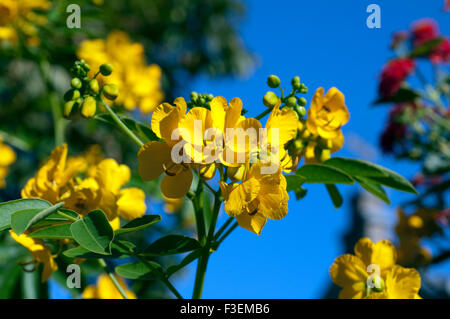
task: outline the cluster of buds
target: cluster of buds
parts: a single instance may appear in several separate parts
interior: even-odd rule
[[[109,76],[113,71],[113,66],[110,64],[102,64],[100,67],[98,72],[91,78],[89,75],[90,67],[83,59],[75,62],[74,66],[69,70],[72,76],[71,83],[71,89],[66,92],[64,96],[65,103],[63,110],[63,114],[65,118],[72,119],[77,117],[80,115],[85,118],[93,117],[96,113],[97,108],[97,104],[101,99],[101,94],[109,100],[113,100],[117,98],[119,91],[117,85],[113,84],[104,84],[101,88],[96,77],[100,74],[104,76]]]
[[[190,93],[190,101],[187,102],[187,107],[190,109],[194,107],[203,107],[209,109],[210,109],[210,102],[213,100],[214,96],[213,94],[203,93],[198,93],[194,91]]]
[[[275,93],[273,91],[269,91],[264,95],[263,100],[264,105],[268,107],[268,108],[272,108],[279,103],[283,105],[280,107],[286,107],[291,108],[298,114],[300,118],[306,115],[305,105],[307,104],[307,100],[303,97],[296,96],[299,94],[304,94],[308,93],[308,87],[303,83],[301,83],[299,76],[295,76],[291,81],[292,88],[289,95],[285,96],[284,91],[280,86],[281,82],[278,76],[274,75],[270,75],[267,79],[267,83],[270,88],[280,88],[281,92],[281,96],[280,97]]]

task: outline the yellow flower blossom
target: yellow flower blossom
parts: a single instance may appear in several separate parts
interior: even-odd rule
[[[0,136],[0,188],[1,188],[5,187],[6,183],[5,179],[8,173],[8,167],[16,161],[16,154],[11,147],[3,143],[3,142]]]
[[[34,259],[33,262],[37,264],[38,267],[41,262],[43,265],[43,271],[41,279],[42,282],[46,282],[50,277],[58,268],[55,262],[50,249],[46,246],[42,240],[36,239],[30,237],[25,234],[18,235],[11,230],[10,229],[10,234],[15,241],[23,246],[30,251]]]
[[[188,164],[182,163],[178,164],[173,161],[171,156],[172,148],[178,141],[172,140],[172,132],[177,129],[180,121],[184,116],[187,109],[186,101],[182,98],[179,98],[174,101],[175,106],[165,103],[158,106],[152,116],[151,127],[154,133],[165,142],[153,141],[146,144],[138,151],[139,173],[143,180],[148,181],[158,178],[161,174],[165,173],[161,183],[161,190],[164,196],[171,198],[178,198],[182,197],[188,192],[192,182],[193,176],[192,172]]]
[[[45,11],[50,9],[51,5],[51,1],[45,0],[2,0],[0,3],[0,42],[5,41],[16,43],[19,37],[18,34],[21,33],[26,39],[28,45],[37,45],[41,42],[37,36],[38,31],[36,26],[48,23],[46,17],[34,11]]]
[[[102,274],[97,281],[97,285],[90,285],[86,287],[82,294],[82,299],[124,299],[120,293],[117,288],[112,281],[106,274]],[[124,280],[120,277],[116,277],[120,285],[124,289],[126,296],[130,299],[136,299],[136,296],[133,291],[129,290]]]
[[[377,298],[400,299],[410,299],[419,298],[418,293],[420,288],[421,282],[419,273],[414,268],[406,268],[396,265],[397,256],[397,252],[395,248],[390,242],[385,240],[374,243],[368,238],[361,238],[354,247],[355,255],[346,254],[336,258],[330,269],[330,275],[334,283],[342,288],[339,294],[339,298],[346,299]]]
[[[225,200],[225,210],[228,215],[235,217],[239,225],[259,235],[266,222],[267,218],[274,220],[279,220],[286,216],[288,209],[288,203],[289,197],[286,188],[286,180],[280,169],[274,174],[263,174],[261,171],[262,167],[261,163],[255,163],[248,171],[241,184],[232,183],[228,185],[221,181],[220,187]]]
[[[100,65],[107,62],[112,64],[115,70],[109,77],[98,76],[100,84],[113,83],[118,85],[120,94],[115,101],[116,104],[123,105],[127,110],[132,110],[138,107],[144,113],[148,113],[153,111],[163,99],[164,95],[161,89],[161,69],[157,64],[147,65],[144,54],[144,47],[139,43],[132,42],[126,33],[119,31],[113,31],[108,36],[106,40],[100,39],[89,40],[83,41],[77,53],[78,57],[85,60],[91,67],[91,73],[99,69]]]
[[[42,198],[54,204],[61,201],[65,202],[65,207],[84,215],[95,209],[100,209],[104,211],[114,229],[120,227],[119,217],[131,220],[142,216],[146,212],[145,193],[137,188],[122,188],[130,179],[130,169],[125,165],[120,165],[113,159],[104,159],[97,163],[99,159],[98,149],[89,151],[86,157],[73,157],[67,158],[67,145],[65,144],[54,149],[49,159],[39,170],[36,176],[30,179],[22,190],[22,198]],[[82,178],[77,175],[81,172],[87,172],[86,178]]]

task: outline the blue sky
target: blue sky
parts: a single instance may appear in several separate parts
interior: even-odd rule
[[[407,29],[413,21],[426,17],[433,17],[439,22],[441,31],[448,34],[450,30],[449,14],[442,13],[443,0],[422,1],[402,0],[388,0],[368,1],[358,0],[326,1],[248,0],[248,17],[242,24],[241,32],[244,43],[259,56],[260,62],[256,70],[248,78],[212,80],[207,78],[197,79],[183,95],[187,96],[191,90],[221,95],[227,98],[240,97],[249,112],[248,116],[255,116],[263,110],[262,97],[268,89],[266,79],[269,74],[277,74],[287,88],[292,77],[298,74],[311,91],[307,94],[308,102],[316,88],[323,86],[326,90],[334,85],[344,93],[351,116],[350,122],[342,129],[346,136],[357,134],[369,144],[376,146],[388,112],[386,107],[372,107],[371,103],[376,97],[377,77],[383,64],[393,55],[388,48],[392,31]],[[342,237],[350,222],[350,196],[357,190],[355,186],[339,186],[346,201],[341,209],[335,211],[322,185],[308,185],[308,195],[300,201],[290,200],[288,216],[280,221],[269,221],[260,237],[239,227],[210,258],[204,289],[204,298],[320,298],[330,281],[328,270],[334,259],[343,253]],[[417,167],[404,162],[400,163],[380,154],[375,161],[410,177]],[[369,29],[366,25],[366,8],[371,2],[381,6],[381,29]],[[191,297],[195,264],[174,283],[185,297]],[[357,157],[367,156],[364,152],[346,147],[337,154],[342,156]],[[409,196],[393,191],[389,191],[393,207]],[[222,210],[219,225],[227,219],[226,214]]]
[[[383,64],[393,55],[388,48],[392,31],[408,29],[412,21],[426,17],[431,17],[437,20],[443,33],[450,31],[449,13],[442,13],[443,0],[425,1],[398,0],[368,1],[355,0],[332,1],[291,1],[249,0],[248,5],[248,16],[242,26],[242,35],[244,43],[260,57],[260,65],[249,78],[239,80],[233,79],[214,80],[200,79],[192,85],[191,90],[225,96],[228,100],[238,95],[243,101],[245,107],[253,117],[263,110],[262,97],[268,89],[265,82],[268,74],[277,74],[288,88],[291,77],[299,75],[311,91],[307,95],[309,101],[316,88],[323,86],[326,90],[334,85],[344,93],[351,116],[350,122],[342,129],[345,135],[356,134],[376,147],[388,112],[387,108],[370,106],[376,97],[377,77]],[[343,253],[342,237],[350,222],[350,196],[357,188],[353,186],[339,187],[346,201],[341,209],[335,211],[322,185],[308,185],[308,195],[300,201],[290,200],[288,216],[280,221],[269,221],[259,237],[239,227],[211,257],[204,288],[204,298],[319,298],[329,283],[328,269],[336,257]],[[417,167],[379,154],[376,162],[410,177]],[[381,29],[369,29],[366,25],[366,8],[371,2],[381,6]],[[177,283],[185,296],[190,297],[195,267],[191,267],[190,272]],[[409,196],[395,191],[389,191],[394,206]],[[346,147],[337,154],[343,156],[358,157],[365,156]],[[219,223],[227,219],[223,211]]]

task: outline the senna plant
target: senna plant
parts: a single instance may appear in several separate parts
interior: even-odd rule
[[[0,204],[0,231],[8,231],[13,238],[31,252],[34,266],[43,265],[41,281],[47,281],[57,268],[56,260],[63,256],[78,263],[94,259],[106,272],[99,280],[99,286],[113,284],[118,295],[124,298],[132,298],[136,295],[127,288],[121,277],[133,280],[159,280],[177,298],[183,298],[172,283],[171,276],[196,260],[197,267],[192,298],[201,298],[208,262],[223,242],[238,226],[260,235],[267,220],[280,220],[288,214],[288,199],[299,200],[306,195],[307,184],[323,184],[336,209],[343,204],[337,184],[359,185],[378,198],[389,203],[384,187],[411,193],[417,193],[410,182],[398,174],[386,168],[359,159],[330,156],[344,146],[344,138],[341,128],[351,118],[342,92],[333,87],[325,93],[323,88],[317,89],[308,108],[306,99],[301,95],[308,92],[308,88],[297,76],[292,79],[289,89],[282,87],[280,79],[275,74],[268,77],[267,83],[270,88],[280,92],[268,91],[263,98],[264,110],[254,118],[247,118],[242,102],[238,97],[228,101],[222,97],[192,92],[187,102],[182,96],[172,103],[161,103],[153,112],[150,126],[117,114],[114,102],[121,94],[118,85],[108,80],[115,72],[112,64],[106,62],[94,70],[85,60],[78,60],[71,69],[71,88],[65,95],[65,103],[61,113],[68,119],[84,118],[94,121],[106,121],[125,134],[136,147],[139,174],[144,181],[161,180],[160,189],[165,198],[175,200],[183,197],[192,202],[195,214],[196,236],[192,237],[171,233],[144,247],[140,247],[123,235],[153,227],[162,220],[161,215],[147,213],[144,191],[136,187],[122,188],[130,179],[130,168],[111,159],[99,159],[91,154],[68,158],[68,144],[58,145],[50,155],[49,159],[27,183],[22,191],[22,198]],[[178,264],[167,266],[156,262],[157,257],[186,254]],[[217,229],[218,214],[222,207],[230,217]],[[130,257],[132,262],[118,265],[112,270],[108,261]],[[94,287],[87,287],[83,297],[100,297]],[[267,116],[265,126],[260,122]]]

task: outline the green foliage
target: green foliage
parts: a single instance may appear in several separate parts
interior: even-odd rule
[[[119,235],[128,233],[144,229],[162,220],[160,215],[144,215],[144,216],[133,220],[128,223],[119,229],[118,229],[114,231],[115,235]]]
[[[162,266],[157,263],[152,261],[148,261],[144,264],[143,262],[136,262],[118,266],[115,268],[115,272],[119,275],[125,278],[131,279],[148,280],[154,280],[155,278],[154,271],[156,270],[162,271]],[[150,270],[148,264],[155,269],[155,270]]]
[[[197,249],[201,247],[200,243],[196,240],[192,238],[186,236],[176,235],[169,235],[159,239],[143,250],[142,254],[149,256],[160,256],[176,254],[188,252]]]
[[[51,204],[44,200],[38,199],[18,199],[20,200],[15,200],[3,203],[0,203],[0,231],[8,229],[11,227],[11,215],[16,212],[21,210],[32,209],[43,209],[47,208],[51,206]]]

